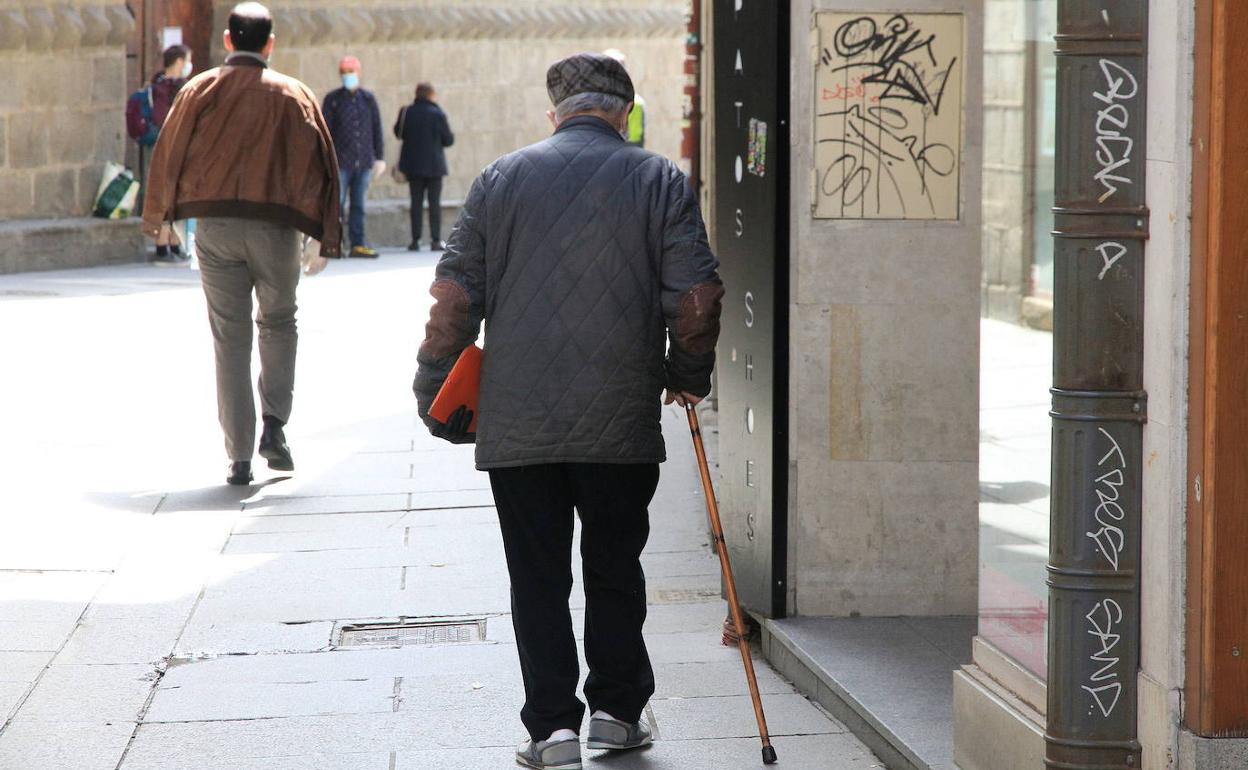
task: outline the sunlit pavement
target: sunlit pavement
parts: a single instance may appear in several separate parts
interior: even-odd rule
[[[339,261],[300,287],[300,350],[294,414],[287,430],[298,471],[283,479],[258,466],[256,486],[225,487],[225,454],[216,420],[211,347],[198,275],[186,269],[139,266],[0,277],[0,528],[0,770],[336,770],[506,768],[522,732],[517,715],[522,692],[510,627],[507,579],[486,477],[472,469],[471,449],[435,442],[416,421],[410,387],[435,255],[389,252],[376,261]],[[652,513],[653,532],[646,560],[651,608],[647,631],[659,689],[648,711],[660,740],[650,751],[606,758],[587,752],[588,766],[695,770],[758,765],[753,716],[737,652],[718,644],[724,611],[716,562],[707,545],[700,489],[681,414],[668,410],[669,459]],[[840,724],[795,692],[764,664],[758,667],[769,720],[783,766],[810,770],[882,767]],[[484,640],[406,644],[341,636],[345,625],[401,619],[468,621],[466,638],[484,628]]]

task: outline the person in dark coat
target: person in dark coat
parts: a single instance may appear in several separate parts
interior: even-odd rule
[[[426,193],[428,197],[431,249],[437,251],[445,249],[441,236],[441,211],[440,198],[443,178],[448,174],[445,149],[453,144],[454,138],[446,114],[436,102],[436,92],[432,84],[423,81],[416,86],[415,102],[401,109],[394,128],[395,136],[402,141],[399,169],[408,180],[411,204],[410,218],[412,239],[408,248],[411,252],[418,250],[422,227],[421,213]]]
[[[322,112],[332,134],[340,172],[341,208],[348,212],[347,225],[352,257],[377,258],[379,253],[367,242],[365,230],[367,193],[372,179],[384,172],[384,136],[377,99],[372,92],[361,87],[361,63],[355,56],[347,55],[339,61],[339,70],[342,86],[329,92],[324,98]]]
[[[530,738],[517,749],[517,761],[534,769],[581,767],[579,735],[587,706],[576,696],[578,658],[569,609],[574,511],[580,515],[586,608],[585,655],[589,668],[584,690],[590,713],[588,748],[630,749],[651,743],[651,729],[639,718],[656,685],[641,631],[646,614],[645,577],[639,560],[650,530],[648,510],[666,453],[660,423],[664,388],[668,403],[695,404],[710,392],[723,290],[695,196],[684,174],[670,160],[624,141],[634,88],[622,64],[601,54],[579,54],[551,65],[546,77],[554,135],[496,160],[472,184],[435,274],[431,312],[413,386],[420,414],[433,434],[454,442],[476,442],[476,467],[489,472],[511,580],[513,617],[526,698],[521,717]],[[477,339],[484,321],[486,329],[476,430],[470,433],[473,415],[462,406],[444,425],[428,415],[429,407],[462,351]]]

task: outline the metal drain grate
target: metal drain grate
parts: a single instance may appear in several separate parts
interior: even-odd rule
[[[338,647],[364,646],[381,647],[446,644],[483,641],[485,637],[485,619],[466,621],[413,621],[357,624],[343,625],[340,630]]]

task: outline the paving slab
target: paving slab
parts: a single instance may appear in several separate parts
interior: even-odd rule
[[[509,584],[488,477],[474,469],[471,446],[452,446],[431,437],[414,416],[409,335],[375,334],[376,329],[419,330],[435,258],[385,255],[377,261],[344,263],[300,287],[300,383],[289,435],[300,468],[293,476],[257,468],[257,483],[240,489],[222,485],[221,439],[215,412],[210,336],[204,332],[201,291],[192,275],[155,289],[153,269],[40,277],[66,289],[56,303],[26,302],[20,320],[41,325],[63,357],[51,362],[43,393],[21,391],[22,399],[57,404],[66,420],[85,427],[73,436],[48,436],[32,410],[5,427],[24,455],[0,451],[6,467],[23,467],[39,494],[3,493],[4,511],[21,511],[33,544],[25,554],[12,538],[0,543],[0,681],[0,709],[28,697],[0,737],[0,768],[143,770],[396,770],[400,767],[511,768],[523,690],[510,623]],[[725,607],[683,413],[673,406],[662,410],[668,453],[651,513],[652,533],[645,557],[650,605],[646,634],[659,686],[650,709],[662,739],[654,751],[590,758],[587,766],[696,769],[754,766],[759,750],[738,651],[720,644]],[[760,661],[757,668],[782,760],[790,768],[853,770],[874,765],[870,753]],[[486,617],[486,642],[336,649],[335,628],[346,622]],[[105,382],[110,411],[69,397],[73,373],[79,368],[125,370],[129,383]],[[97,578],[20,578],[6,597],[3,569],[13,563],[97,570]],[[20,361],[33,353],[27,340],[0,338],[0,358]],[[72,477],[24,459],[53,453],[76,472]],[[569,606],[578,629],[583,623],[584,597],[577,579]],[[717,442],[713,414],[703,428],[712,456]],[[13,303],[0,303],[0,326],[17,318]],[[174,451],[151,454],[171,436],[179,441]],[[170,382],[167,388],[132,388],[134,382]],[[133,421],[135,413],[161,414],[162,421]],[[939,649],[942,630],[924,630]]]
[[[135,723],[117,722],[106,724],[99,722],[82,722],[70,724],[17,719],[6,728],[0,741],[0,767],[9,770],[115,770],[135,729]]]
[[[0,651],[0,681],[9,682],[33,682],[51,661],[56,652],[52,651],[30,651],[24,652]]]
[[[243,504],[242,511],[248,517],[358,512],[393,511],[407,510],[408,494],[398,494],[340,494],[317,497],[305,496],[294,497],[280,496],[260,496]]]
[[[31,687],[31,682],[12,681],[6,682],[0,680],[0,726],[4,723],[14,711]]]
[[[154,666],[170,654],[183,626],[182,619],[145,619],[140,622],[129,619],[97,618],[83,619],[56,658],[56,664],[144,664]]]
[[[757,726],[751,698],[747,696],[719,696],[712,697],[654,700],[650,704],[662,737],[673,740],[690,739],[698,740],[757,736]],[[776,736],[847,732],[846,728],[800,694],[791,692],[772,694],[766,698],[764,704],[770,734]]]
[[[64,572],[26,571],[6,571],[0,571],[0,621],[18,621],[36,619],[45,622],[76,622],[82,612],[109,577],[108,572],[86,571]]]
[[[607,770],[716,770],[760,766],[758,739],[678,740],[662,739],[649,749],[631,752],[611,753],[584,751],[585,767]],[[774,742],[782,767],[792,770],[886,770],[883,765],[849,735],[824,735],[779,737]],[[424,770],[431,767],[453,767],[457,770],[498,770],[509,766],[504,759],[513,746],[509,746],[455,750],[397,752],[395,770]]]
[[[252,758],[233,758],[228,766],[228,770],[392,770],[390,752],[373,751],[347,754],[315,753],[291,756]],[[128,755],[123,766],[127,770],[187,770],[187,758],[179,754],[162,755],[156,754]]]
[[[952,674],[959,666],[970,661],[970,641],[976,630],[975,617],[949,617],[945,618],[793,618],[766,621],[772,658],[780,663],[791,675],[803,679],[802,689],[822,699],[855,725],[855,730],[869,742],[890,748],[910,768],[953,768],[953,739]]]
[[[42,675],[19,712],[20,720],[60,723],[136,722],[152,688],[159,677],[154,666],[129,664],[111,665],[53,664]]]
[[[222,655],[263,654],[317,651],[328,648],[335,623],[329,621],[289,623],[273,622],[205,622],[194,618],[187,626],[178,640],[173,653],[177,657],[190,658]]]
[[[655,700],[679,699],[749,695],[749,689],[739,655],[732,661],[660,663],[654,665],[656,686]],[[764,694],[791,694],[794,688],[762,661],[756,661],[755,668],[760,692]]]
[[[0,652],[13,651],[57,651],[65,644],[76,623],[66,620],[52,622],[33,620],[0,621]]]
[[[395,683],[393,678],[355,680],[283,682],[268,683],[263,687],[256,687],[253,683],[223,682],[197,686],[162,685],[157,689],[143,723],[268,719],[287,717],[348,714],[385,713],[394,711]]]
[[[235,655],[190,661],[174,661],[161,681],[164,686],[192,686],[230,681],[256,684],[296,681],[333,681],[359,679],[427,676],[447,672],[462,672],[474,681],[481,681],[517,670],[514,646],[488,643],[462,643],[440,645],[381,648],[347,648],[329,651],[286,655]]]

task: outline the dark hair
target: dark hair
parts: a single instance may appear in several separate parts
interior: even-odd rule
[[[255,2],[245,2],[237,5],[232,9],[228,22],[228,29],[231,41],[236,50],[257,53],[263,50],[272,32],[272,17],[267,7]]]
[[[417,99],[428,98],[435,92],[434,86],[428,82],[419,82],[416,87],[415,95]]]
[[[170,46],[163,51],[163,62],[166,69],[172,66],[175,62],[188,56],[190,50],[185,46],[180,44],[176,44]]]

